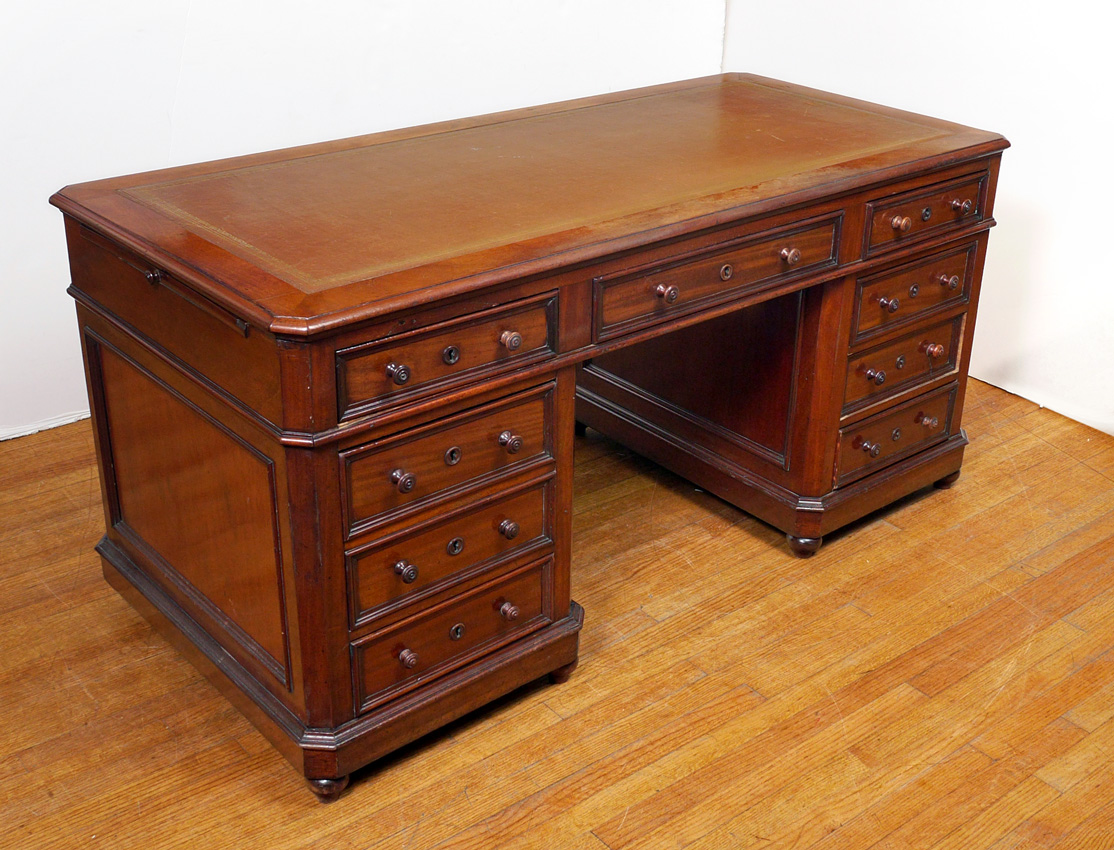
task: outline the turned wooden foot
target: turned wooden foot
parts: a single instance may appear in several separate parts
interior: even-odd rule
[[[572,673],[577,667],[579,658],[568,664],[553,671],[548,675],[552,684],[562,684],[568,681]]]
[[[823,537],[807,538],[803,538],[787,533],[786,537],[791,551],[797,556],[802,558],[811,556],[821,547]]]
[[[956,470],[956,471],[934,482],[934,486],[939,489],[948,489],[953,486],[960,476],[960,470]]]
[[[583,423],[579,421],[575,421],[574,427],[574,431],[577,436],[583,436],[586,434],[587,426]]]
[[[349,784],[349,776],[347,775],[334,779],[307,779],[306,781],[311,790],[317,795],[320,801],[325,802],[331,802],[337,799]]]

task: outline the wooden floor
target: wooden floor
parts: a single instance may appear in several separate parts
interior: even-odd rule
[[[320,805],[278,753],[104,583],[92,547],[103,529],[88,421],[0,445],[0,846],[16,848],[137,847],[182,848],[613,848],[1114,848],[1114,466],[1114,440],[984,384],[973,383],[965,416],[971,442],[962,479],[952,491],[926,491],[831,537],[812,560],[793,559],[780,534],[593,433],[578,441],[573,593],[587,610],[579,669],[566,686],[534,685],[358,774],[339,802]]]

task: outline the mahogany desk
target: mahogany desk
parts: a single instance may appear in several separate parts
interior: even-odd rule
[[[571,471],[575,419],[602,430],[786,532],[797,555],[815,551],[825,533],[928,484],[955,481],[966,442],[959,420],[1003,138],[997,135],[747,75],[725,76],[68,187],[51,198],[65,220],[100,468],[107,532],[98,545],[107,578],[148,615],[188,641],[201,665],[325,798],[341,793],[351,771],[542,674],[563,682],[575,666],[583,612],[569,594]]]

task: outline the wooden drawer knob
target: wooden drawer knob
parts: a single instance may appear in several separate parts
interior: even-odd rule
[[[781,250],[780,255],[781,259],[790,266],[795,265],[801,261],[802,257],[801,251],[795,247],[786,247]]]
[[[957,290],[961,282],[961,278],[957,275],[952,275],[942,274],[938,276],[938,280],[941,285],[951,290]]]
[[[935,430],[939,425],[939,421],[937,417],[930,416],[924,413],[918,413],[916,420],[919,424],[922,424],[927,430]]]
[[[972,199],[957,199],[952,200],[950,204],[952,209],[961,215],[966,215],[970,213],[974,207]]]
[[[400,560],[394,566],[394,570],[404,583],[409,584],[415,582],[419,575],[418,568],[414,565],[405,560]]]
[[[513,352],[518,350],[522,344],[522,337],[520,333],[508,330],[503,332],[500,338],[500,343],[509,351]]]
[[[935,359],[941,357],[945,352],[944,346],[940,344],[935,344],[925,341],[921,347],[923,352],[931,359]]]
[[[679,288],[673,285],[667,286],[664,284],[659,284],[654,291],[656,296],[660,298],[668,304],[673,304],[679,299]]]
[[[508,540],[511,540],[518,536],[520,529],[519,524],[511,520],[507,519],[501,522],[498,528],[500,534]]]
[[[500,608],[499,611],[500,615],[506,620],[512,622],[518,618],[520,612],[516,606],[509,602],[505,602]]]
[[[514,434],[508,430],[500,433],[498,439],[499,445],[503,447],[508,454],[517,454],[522,448],[525,440],[520,436]]]
[[[386,370],[387,376],[397,385],[403,385],[407,383],[411,376],[411,372],[410,367],[404,364],[397,364],[392,362],[387,365]]]
[[[399,493],[405,494],[411,492],[416,485],[416,476],[401,469],[395,469],[390,474],[390,480],[395,486]]]
[[[902,233],[907,233],[911,229],[913,222],[911,217],[907,216],[896,215],[891,218],[890,224],[894,231]]]
[[[890,313],[896,313],[900,306],[900,301],[896,298],[887,298],[883,296],[878,298],[878,302],[882,309]]]
[[[412,669],[417,666],[419,659],[418,654],[409,649],[404,649],[399,653],[398,658],[399,662],[407,669]]]
[[[864,373],[867,380],[879,386],[883,385],[886,380],[886,374],[884,370],[868,369]]]

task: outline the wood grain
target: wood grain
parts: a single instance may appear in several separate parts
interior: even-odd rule
[[[0,444],[0,700],[12,720],[0,731],[0,845],[29,847],[536,848],[607,850],[642,847],[727,848],[1091,848],[1107,846],[1114,829],[1114,771],[1106,754],[1114,744],[1114,487],[1114,440],[979,382],[971,382],[964,412],[972,437],[963,478],[949,491],[912,496],[833,535],[814,559],[798,560],[770,544],[778,533],[591,431],[576,443],[572,593],[593,613],[585,625],[580,667],[567,687],[529,686],[357,773],[342,799],[324,807],[307,794],[282,756],[103,582],[92,546],[101,531],[100,497],[88,421]]]

